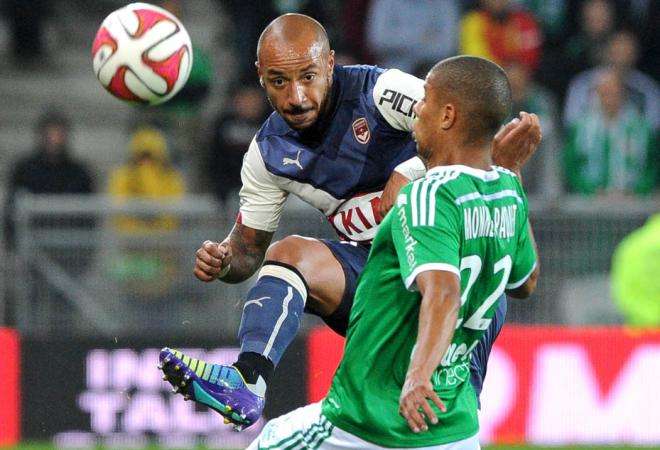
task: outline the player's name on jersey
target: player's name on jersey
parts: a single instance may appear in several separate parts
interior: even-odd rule
[[[516,215],[517,205],[514,204],[493,208],[491,217],[491,209],[487,206],[482,205],[478,206],[465,208],[463,212],[464,216],[464,228],[466,240],[486,237],[504,239],[508,239],[514,236],[516,228]]]

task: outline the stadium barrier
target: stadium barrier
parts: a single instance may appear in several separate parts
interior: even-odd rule
[[[325,327],[319,327],[303,338],[297,339],[285,356],[271,384],[266,412],[258,424],[242,433],[235,433],[214,413],[172,394],[155,366],[160,346],[166,343],[183,349],[193,355],[219,362],[231,363],[239,352],[234,339],[221,340],[205,338],[168,340],[158,339],[58,339],[25,338],[22,343],[22,409],[23,438],[27,440],[51,440],[60,447],[88,447],[100,444],[110,447],[143,448],[150,444],[180,448],[192,448],[200,444],[210,448],[245,448],[267,420],[312,401],[320,400],[326,392],[342,352],[343,340]],[[512,325],[505,327],[492,352],[482,400],[481,439],[483,443],[577,444],[605,445],[620,444],[660,445],[660,409],[660,386],[657,381],[660,370],[660,329],[637,331],[621,328],[579,328]],[[52,382],[40,383],[45,373]]]
[[[0,381],[0,425],[0,447],[5,447],[16,445],[20,439],[20,406],[21,390],[19,381],[20,379],[20,345],[17,331],[7,328],[0,328]]]
[[[235,334],[240,320],[241,302],[250,286],[250,282],[234,285],[219,283],[200,283],[191,275],[195,249],[206,239],[222,239],[233,224],[236,216],[236,205],[220,205],[207,196],[189,196],[177,202],[135,201],[121,204],[106,196],[37,196],[27,194],[17,198],[14,214],[16,250],[0,261],[6,274],[6,309],[0,300],[0,321],[3,310],[11,311],[17,327],[23,336],[43,336],[67,334],[94,336],[157,336],[164,332],[183,337],[214,336],[220,328],[227,335]],[[543,274],[533,301],[509,301],[508,320],[514,322],[579,324],[620,322],[621,318],[609,297],[608,273],[613,250],[623,237],[642,224],[658,206],[655,200],[604,204],[594,200],[562,199],[561,210],[547,204],[531,212],[540,251]],[[336,237],[324,216],[291,197],[274,239],[293,234],[321,237]],[[125,217],[148,220],[166,216],[170,227],[156,229],[127,229]],[[307,317],[302,324],[307,329],[318,323]]]
[[[148,200],[120,203],[105,195],[74,196],[70,195],[38,195],[23,194],[17,198],[14,214],[15,248],[9,258],[0,261],[7,276],[8,297],[17,327],[23,336],[43,336],[69,334],[105,337],[159,335],[164,331],[179,336],[215,336],[220,328],[227,335],[235,333],[240,320],[241,302],[250,286],[245,284],[200,283],[192,274],[195,250],[206,239],[222,240],[236,219],[236,207],[217,204],[210,196],[190,196],[171,202]],[[330,225],[317,212],[292,201],[275,238],[297,233],[326,237],[331,235]],[[167,225],[150,227],[150,223]]]

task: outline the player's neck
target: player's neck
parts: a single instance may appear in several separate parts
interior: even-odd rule
[[[450,149],[449,151],[434,151],[426,162],[427,169],[438,166],[457,165],[462,165],[483,170],[489,170],[493,164],[491,150],[491,143],[485,144],[461,145],[442,144],[438,146]]]

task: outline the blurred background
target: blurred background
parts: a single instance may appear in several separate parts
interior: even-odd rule
[[[660,2],[653,0],[177,0],[154,2],[180,17],[194,41],[194,63],[188,83],[174,99],[159,107],[141,108],[122,103],[105,92],[92,73],[90,47],[97,29],[106,14],[130,2],[113,0],[1,0],[0,5],[0,202],[0,360],[0,377],[8,381],[0,387],[0,445],[14,445],[19,441],[49,442],[60,447],[104,446],[139,449],[145,446],[243,448],[263,423],[242,434],[231,433],[215,415],[168,396],[155,368],[158,347],[179,346],[216,361],[234,361],[243,295],[250,285],[201,284],[192,275],[194,252],[203,240],[223,240],[236,218],[241,159],[253,136],[271,110],[257,81],[254,65],[257,38],[265,25],[282,12],[303,12],[324,24],[340,64],[375,64],[423,76],[437,60],[460,53],[490,58],[506,68],[513,90],[515,108],[540,115],[544,142],[523,172],[544,273],[532,300],[509,303],[508,325],[492,357],[483,408],[482,440],[499,443],[660,445],[660,382],[660,151],[657,140],[660,122],[658,36]],[[290,350],[272,387],[266,417],[275,416],[323,395],[342,344],[312,316],[306,316],[300,337]],[[331,238],[332,230],[321,213],[291,198],[276,237],[292,234]],[[302,382],[295,393],[283,381],[298,377]]]

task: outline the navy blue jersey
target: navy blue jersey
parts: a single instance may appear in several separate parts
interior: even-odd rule
[[[287,194],[293,193],[325,214],[343,239],[358,241],[370,241],[380,220],[377,212],[381,193],[392,171],[403,162],[401,171],[412,169],[420,174],[405,173],[410,179],[423,175],[423,164],[417,159],[410,161],[416,154],[416,146],[411,137],[414,104],[423,94],[423,81],[397,70],[385,70],[372,66],[336,66],[334,70],[332,107],[320,130],[311,137],[291,129],[277,112],[273,112],[256,135],[245,157],[242,170],[241,211],[240,221],[248,227],[269,231],[275,231]]]

